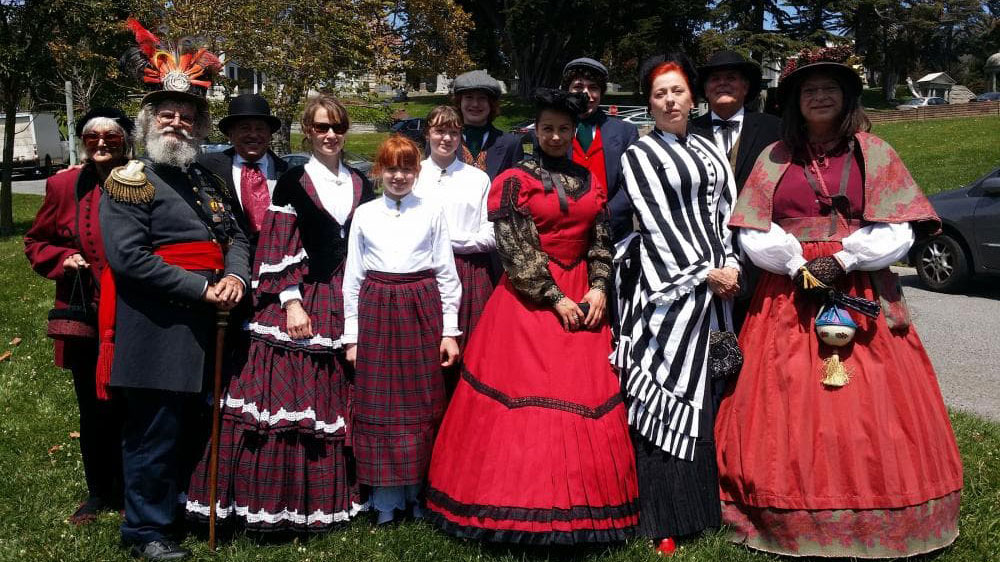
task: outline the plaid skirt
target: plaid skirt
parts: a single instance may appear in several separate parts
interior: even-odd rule
[[[220,432],[217,515],[219,523],[228,527],[262,532],[277,531],[324,531],[349,520],[367,507],[362,501],[358,486],[349,470],[343,439],[331,440],[307,433],[292,431],[257,432],[248,430],[230,419],[225,419]],[[186,507],[188,520],[198,523],[206,523],[209,515],[209,451],[208,446],[190,482]]]
[[[357,464],[358,482],[375,486],[395,486],[421,483],[426,475],[436,429],[446,405],[445,388],[439,356],[439,349],[443,331],[442,308],[436,280],[432,270],[403,274],[368,272],[360,290],[358,312],[359,334],[352,419],[352,442]]]
[[[463,334],[459,341],[460,345],[465,342],[477,324],[487,303],[494,289],[494,284],[490,276],[490,255],[486,253],[458,254],[454,256],[457,273],[462,285],[462,291],[461,302],[458,317],[458,325]]]

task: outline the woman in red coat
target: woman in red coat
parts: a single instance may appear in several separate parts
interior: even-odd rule
[[[24,239],[26,256],[36,272],[56,282],[55,308],[62,309],[82,302],[79,287],[83,287],[84,298],[96,308],[98,296],[97,282],[106,266],[98,216],[101,187],[112,169],[126,162],[131,152],[132,121],[117,109],[97,108],[87,113],[77,124],[76,131],[85,148],[85,165],[57,174],[47,180],[45,199]],[[96,395],[95,371],[98,346],[95,329],[94,338],[53,339],[56,365],[71,370],[80,410],[80,440],[88,497],[70,518],[73,523],[82,524],[93,520],[100,510],[119,510],[122,505],[120,431],[122,418],[114,402],[99,402]]]

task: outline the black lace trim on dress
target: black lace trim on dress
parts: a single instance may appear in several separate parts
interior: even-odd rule
[[[452,522],[442,515],[432,510],[427,510],[427,517],[430,522],[449,535],[460,538],[497,543],[504,543],[534,546],[553,545],[575,545],[589,543],[597,544],[604,543],[622,542],[635,535],[633,526],[619,529],[588,529],[572,531],[532,532],[482,528],[460,525]]]
[[[512,398],[501,391],[489,386],[475,378],[467,369],[463,368],[462,373],[463,379],[470,384],[474,390],[502,404],[509,409],[513,409],[525,407],[538,407],[559,410],[571,413],[591,419],[598,419],[607,414],[624,401],[621,394],[616,394],[599,407],[592,408],[571,402],[552,398],[538,397],[530,397]]]
[[[637,497],[623,504],[608,506],[595,506],[581,505],[564,508],[555,507],[547,508],[533,508],[510,506],[496,506],[480,504],[469,504],[460,502],[430,485],[426,493],[427,499],[451,513],[461,517],[486,518],[505,521],[527,521],[547,523],[555,521],[568,522],[586,520],[620,519],[636,515],[639,511],[639,503]]]

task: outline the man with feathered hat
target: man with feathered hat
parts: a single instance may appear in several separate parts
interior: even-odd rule
[[[211,380],[216,312],[230,309],[244,297],[250,273],[249,245],[232,212],[234,198],[223,180],[197,163],[201,142],[208,134],[211,122],[204,93],[211,85],[207,78],[221,67],[217,58],[185,40],[176,45],[164,44],[134,20],[128,20],[139,44],[122,58],[123,66],[153,90],[142,99],[134,140],[145,147],[146,156],[110,173],[99,213],[110,271],[101,282],[103,305],[99,314],[101,353],[98,366],[98,393],[122,392],[128,409],[122,438],[125,487],[125,520],[121,527],[122,539],[134,556],[152,560],[179,560],[191,554],[175,542],[176,516],[194,463],[199,457],[210,427],[205,390]]]

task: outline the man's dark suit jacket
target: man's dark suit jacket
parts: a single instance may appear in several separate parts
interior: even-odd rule
[[[745,112],[741,129],[734,171],[737,190],[741,192],[743,186],[760,154],[767,146],[780,139],[781,131],[781,120],[771,114],[752,112]],[[714,141],[713,127],[711,121],[711,112],[690,121],[691,132],[702,135]]]
[[[234,184],[232,171],[233,161],[236,154],[234,147],[221,152],[204,154],[199,158],[199,163],[224,180],[232,193],[235,200],[240,202],[239,187]],[[256,247],[256,235],[251,234],[248,221],[241,204],[236,204],[233,210],[235,216],[240,227],[250,239],[251,247]],[[269,150],[267,156],[271,157],[274,165],[275,181],[288,169],[288,164],[281,158]]]

